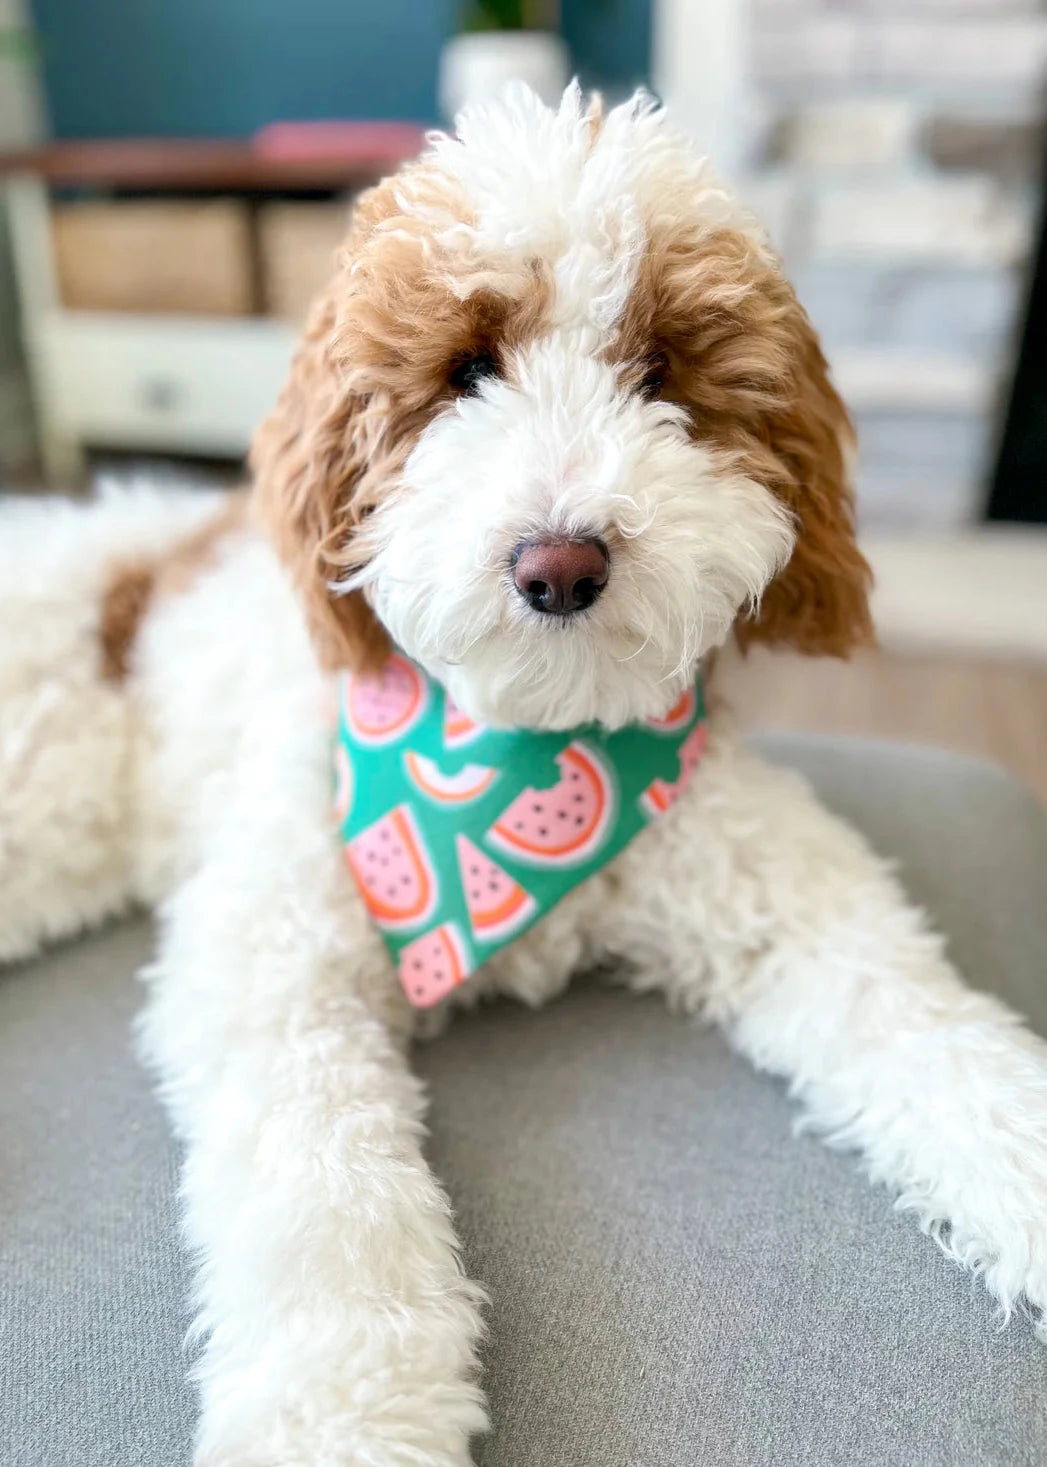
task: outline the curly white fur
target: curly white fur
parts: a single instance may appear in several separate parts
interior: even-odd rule
[[[446,685],[459,706],[483,721],[504,725],[570,728],[597,718],[610,728],[669,710],[690,682],[698,659],[726,639],[741,607],[754,602],[791,549],[793,534],[787,513],[768,490],[719,464],[710,451],[688,440],[683,409],[622,394],[613,369],[556,334],[527,351],[518,387],[497,382],[426,429],[404,472],[405,489],[377,511],[370,534],[378,550],[355,583],[368,586],[377,612],[397,642]],[[612,575],[594,613],[564,625],[531,610],[512,588],[508,559],[517,541],[544,533],[580,536],[599,533],[611,546]]]
[[[467,1467],[470,1438],[486,1424],[476,1359],[481,1299],[461,1271],[447,1201],[421,1155],[423,1098],[403,1053],[416,1024],[340,860],[332,818],[324,687],[296,599],[270,549],[241,534],[187,590],[157,602],[140,635],[134,676],[125,686],[101,683],[93,647],[103,566],[110,556],[168,542],[204,511],[199,501],[137,491],[85,508],[6,508],[0,522],[0,956],[17,957],[139,899],[160,905],[161,937],[140,1038],[187,1150],[183,1192],[186,1237],[196,1256],[202,1467]],[[817,805],[802,780],[761,764],[719,717],[697,776],[668,815],[462,988],[460,1003],[497,990],[536,1004],[558,993],[580,967],[607,962],[635,989],[661,988],[678,1007],[716,1019],[753,1062],[788,1077],[810,1123],[851,1148],[961,1263],[980,1272],[1003,1308],[1047,1309],[1047,1047],[996,1000],[969,991],[946,963],[941,944],[864,841]],[[566,335],[533,348],[529,391],[506,403],[494,389],[423,437],[410,468],[411,487],[388,517],[372,588],[380,614],[412,653],[445,673],[455,693],[502,717],[553,724],[597,713],[610,722],[663,709],[690,659],[723,636],[740,604],[763,589],[792,533],[764,489],[732,477],[682,440],[671,409],[621,404],[597,363],[565,366]],[[613,520],[633,555],[589,622],[536,642],[536,626],[512,604],[496,550],[539,515],[565,525]],[[489,169],[483,227],[506,233],[528,225]],[[611,271],[600,311],[625,278]]]
[[[431,165],[465,191],[475,222],[453,227],[467,251],[496,247],[516,290],[536,255],[553,261],[554,296],[548,330],[514,351],[512,380],[494,380],[428,424],[407,464],[399,490],[380,506],[367,529],[369,564],[342,587],[365,587],[392,637],[447,686],[459,707],[492,724],[569,728],[596,719],[611,727],[667,711],[690,682],[698,659],[725,641],[740,610],[752,606],[793,549],[793,521],[775,495],[689,436],[686,410],[665,401],[648,401],[623,387],[619,368],[607,355],[634,282],[646,241],[644,219],[676,211],[712,230],[728,222],[748,228],[754,253],[765,249],[761,234],[700,158],[642,95],[608,114],[594,143],[578,89],[572,86],[555,113],[522,87],[500,103],[477,106],[459,119],[458,138],[436,140]],[[518,540],[549,533],[571,536],[601,535],[611,547],[611,577],[596,615],[557,626],[512,595],[507,565]],[[469,277],[474,290],[488,278]]]
[[[267,548],[243,542],[186,594],[159,605],[146,626],[134,688],[118,692],[93,677],[82,643],[103,555],[142,544],[144,496],[4,520],[40,573],[5,585],[4,688],[5,737],[0,798],[4,951],[11,956],[137,899],[161,900],[162,936],[141,1037],[189,1154],[184,1183],[186,1234],[199,1259],[198,1328],[203,1339],[201,1463],[463,1465],[484,1417],[476,1377],[479,1296],[459,1270],[446,1201],[420,1156],[422,1096],[405,1066],[402,1042],[414,1025],[378,940],[340,864],[328,811],[330,780],[323,688],[294,599]],[[757,1064],[789,1077],[812,1123],[851,1148],[961,1263],[978,1270],[1007,1312],[1024,1296],[1038,1312],[1047,1305],[1047,1049],[999,1002],[966,989],[943,958],[941,943],[861,839],[818,806],[799,778],[764,766],[720,726],[692,786],[673,812],[461,990],[466,1003],[496,989],[536,1004],[556,994],[579,967],[609,958],[634,988],[662,987],[677,1006],[713,1017]],[[46,674],[48,717],[38,738],[42,641],[32,627],[44,596],[57,635]],[[198,509],[154,498],[148,534],[174,530]],[[59,860],[56,831],[76,854]]]

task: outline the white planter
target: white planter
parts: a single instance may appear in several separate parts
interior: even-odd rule
[[[546,103],[557,103],[570,77],[570,56],[564,41],[556,34],[538,31],[487,31],[458,35],[446,43],[441,54],[438,89],[440,107],[446,119],[452,120],[462,106],[498,94],[510,80],[524,80]]]
[[[752,0],[656,0],[652,7],[653,84],[656,92],[670,108],[674,122],[692,135],[720,172],[730,179],[744,172],[751,149],[755,106],[748,77],[751,46],[748,31],[748,11]]]

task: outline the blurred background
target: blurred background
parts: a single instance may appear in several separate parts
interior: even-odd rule
[[[1044,230],[1047,4],[1040,0],[507,0],[35,0],[0,0],[0,490],[83,489],[101,472],[156,471],[205,481],[238,477],[251,430],[275,397],[308,300],[326,272],[355,192],[418,149],[423,129],[447,121],[460,102],[521,74],[552,98],[573,73],[614,100],[642,82],[664,97],[765,221],[820,332],[859,429],[858,489],[863,539],[878,575],[876,609],[884,649],[843,667],[760,654],[726,667],[727,685],[750,725],[887,733],[985,753],[1013,767],[1047,797],[1047,253]]]

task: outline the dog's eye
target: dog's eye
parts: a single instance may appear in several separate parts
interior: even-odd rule
[[[463,395],[472,395],[477,391],[481,382],[486,378],[499,375],[499,368],[496,360],[490,353],[479,353],[459,361],[451,370],[449,380],[453,389]]]
[[[652,400],[660,397],[664,388],[668,370],[668,359],[664,353],[656,353],[648,359],[645,373],[638,385],[638,391],[644,397]]]

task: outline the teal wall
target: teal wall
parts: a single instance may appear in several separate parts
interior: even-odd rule
[[[271,120],[351,116],[435,120],[435,63],[455,10],[454,0],[31,0],[41,42],[45,88],[54,132],[59,136],[124,135],[242,135]],[[616,92],[646,79],[649,59],[650,0],[564,0],[564,31],[582,79]]]

